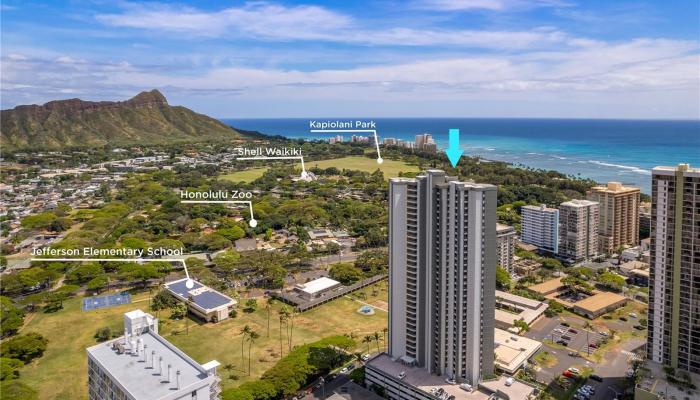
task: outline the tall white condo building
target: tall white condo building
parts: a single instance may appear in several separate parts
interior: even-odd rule
[[[497,255],[496,236],[496,187],[492,185],[461,182],[439,170],[430,170],[414,179],[397,178],[390,180],[389,231],[389,308],[389,355],[404,364],[424,368],[429,372],[475,385],[484,377],[492,374],[494,367],[494,337],[495,275]]]

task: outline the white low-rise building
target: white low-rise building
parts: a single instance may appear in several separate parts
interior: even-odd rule
[[[88,364],[88,400],[95,400],[214,400],[220,398],[220,379],[217,374],[216,369],[219,364],[216,360],[201,365],[158,334],[158,322],[156,318],[140,310],[135,310],[124,314],[124,336],[87,348]]]
[[[322,277],[303,284],[299,284],[295,285],[294,289],[303,299],[310,300],[320,297],[325,293],[341,286],[341,283],[332,279],[326,277]]]
[[[192,288],[188,288],[186,284],[188,279],[184,278],[164,285],[166,290],[177,299],[188,304],[190,311],[201,318],[209,322],[218,322],[228,318],[230,312],[237,304],[236,300],[202,284],[193,280]]]

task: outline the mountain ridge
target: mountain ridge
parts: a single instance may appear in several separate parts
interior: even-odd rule
[[[156,89],[144,91],[125,101],[87,101],[76,98],[72,99],[50,101],[42,105],[20,105],[13,108],[1,111],[0,139],[4,150],[35,149],[51,149],[58,150],[69,147],[99,147],[107,145],[118,146],[132,144],[146,145],[176,142],[222,141],[244,137],[241,133],[218,120],[195,112],[183,106],[171,106],[164,95]]]

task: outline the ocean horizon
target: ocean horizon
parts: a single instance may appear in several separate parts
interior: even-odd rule
[[[557,171],[578,177],[592,179],[598,182],[616,181],[640,187],[644,193],[650,194],[651,169],[659,165],[676,165],[681,162],[700,166],[700,121],[694,120],[529,119],[518,118],[282,118],[222,119],[223,122],[237,128],[292,138],[315,139],[326,139],[335,134],[309,132],[309,120],[356,121],[375,121],[380,144],[385,137],[413,141],[416,134],[427,133],[431,134],[441,150],[447,147],[449,129],[455,128],[460,129],[460,145],[466,155],[513,163],[515,165]],[[352,133],[347,133],[343,136],[348,140]]]

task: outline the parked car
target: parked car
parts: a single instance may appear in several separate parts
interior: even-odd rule
[[[629,313],[629,315],[628,313],[629,317],[633,318],[637,318],[637,314],[635,313]]]
[[[406,374],[406,372],[405,371],[401,371],[398,375],[398,378],[401,379],[405,378]]]
[[[571,340],[571,337],[567,335],[563,335],[561,338],[564,340],[568,340],[567,341]]]
[[[349,371],[348,367],[344,367],[340,370],[341,371],[339,372],[344,374],[348,372]]]
[[[465,383],[463,383],[459,385],[460,389],[464,390],[468,392],[472,392],[473,389],[472,385]]]
[[[620,320],[625,322],[629,320],[625,317],[623,316],[620,316],[619,319]]]
[[[589,343],[589,346],[592,348],[597,349],[599,346],[595,343]]]
[[[556,343],[564,346],[568,346],[568,342],[565,340],[561,339],[556,342]]]
[[[575,334],[576,334],[579,332],[575,329],[571,328],[567,330],[569,331],[568,332]]]
[[[580,356],[578,352],[570,351],[568,354],[569,356],[574,357],[580,357]]]
[[[591,376],[590,374],[590,379],[594,380],[595,381],[602,382],[603,380],[603,378],[598,375],[592,374]]]
[[[640,325],[635,325],[634,328],[641,331],[641,330],[645,330],[646,328]]]
[[[608,333],[604,331],[599,331],[598,333],[603,336],[608,336]]]
[[[574,367],[570,367],[569,369],[568,367],[568,371],[569,371],[575,374],[579,374],[580,372],[580,370],[579,369]]]
[[[570,371],[567,370],[563,372],[562,375],[567,377],[572,378],[574,377],[574,374]]]
[[[562,322],[562,323],[559,324],[566,327],[570,327],[570,324],[566,322]]]
[[[350,371],[352,370],[356,367],[355,366],[354,364],[350,364],[347,368],[349,372]]]

